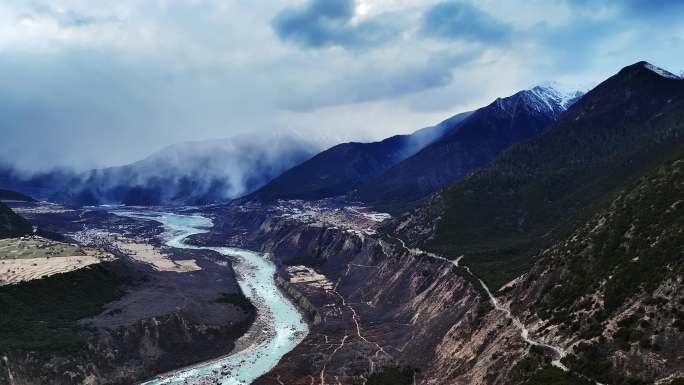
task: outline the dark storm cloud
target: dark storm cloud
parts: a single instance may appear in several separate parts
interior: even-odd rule
[[[422,26],[422,30],[425,35],[442,39],[469,40],[487,43],[499,43],[507,41],[512,31],[510,27],[493,17],[479,9],[471,5],[452,1],[447,1],[438,4],[428,9],[424,14]]]
[[[306,4],[300,7],[287,8],[281,11],[272,21],[272,26],[279,38],[306,48],[320,48],[328,46],[341,46],[347,48],[360,48],[382,44],[396,36],[397,30],[389,23],[385,24],[378,19],[369,20],[353,24],[355,4],[354,0],[309,0]]]

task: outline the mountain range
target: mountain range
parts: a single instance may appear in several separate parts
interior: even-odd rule
[[[396,230],[413,233],[410,237],[429,249],[452,258],[465,255],[464,261],[478,274],[495,285],[500,285],[530,269],[533,251],[546,248],[571,231],[609,201],[614,194],[629,186],[651,169],[679,155],[684,148],[684,81],[674,75],[663,77],[664,70],[653,71],[653,66],[644,61],[625,68],[590,91],[578,101],[541,135],[512,147],[492,162],[460,182],[450,185],[429,203],[409,215],[416,222],[406,223]]]
[[[27,193],[40,199],[50,200],[75,206],[109,204],[117,204],[151,206],[158,205],[196,205],[230,200],[252,191],[266,183],[285,170],[307,159],[327,145],[330,139],[302,135],[292,132],[277,131],[268,134],[250,135],[241,135],[226,139],[179,143],[166,147],[144,159],[128,165],[81,172],[62,170],[38,173],[26,176],[7,167],[0,169],[0,186]]]
[[[582,96],[581,91],[561,91],[552,85],[547,85],[525,90],[505,98],[499,98],[487,106],[477,110],[466,119],[446,132],[442,137],[393,167],[383,174],[365,184],[358,189],[358,197],[363,201],[377,208],[396,212],[402,210],[448,184],[457,180],[491,161],[504,150],[517,143],[534,137],[543,132],[560,117],[563,112]]]
[[[518,142],[537,135],[558,118],[582,93],[578,91],[562,92],[548,84],[519,92],[509,97],[498,99],[487,106],[475,111],[456,115],[434,126],[420,130],[410,135],[396,136],[376,143],[344,143],[331,148],[287,171],[252,194],[247,198],[267,201],[278,199],[320,199],[354,192],[353,197],[384,210],[399,211],[449,183],[454,181],[490,161],[503,150]]]
[[[455,115],[434,126],[425,128],[408,135],[397,135],[381,141],[369,143],[350,142],[339,144],[317,154],[327,141],[291,132],[279,132],[266,135],[243,135],[228,139],[181,143],[167,147],[138,162],[123,166],[80,172],[60,170],[24,176],[8,167],[0,171],[0,186],[29,194],[41,199],[54,201],[74,206],[112,204],[149,206],[166,205],[197,205],[229,201],[244,195],[241,201],[255,200],[268,202],[279,199],[299,199],[312,200],[345,195],[384,210],[399,212],[415,204],[447,184],[457,180],[488,162],[513,144],[530,138],[542,132],[583,94],[578,91],[559,91],[557,86],[550,84],[518,92],[510,97],[500,98],[480,109]]]
[[[412,156],[426,146],[446,135],[468,117],[472,113],[466,112],[454,116],[435,126],[421,129],[409,135],[397,135],[378,142],[366,143],[350,142],[337,145],[322,152],[285,172],[246,198],[269,201],[279,199],[319,199],[343,195],[362,185],[369,180],[382,174],[396,164]]]
[[[187,242],[200,247],[236,247],[268,253],[279,268],[275,278],[309,320],[309,331],[300,343],[254,384],[307,384],[318,378],[321,383],[367,384],[582,385],[681,385],[684,315],[684,79],[646,62],[639,62],[622,69],[584,94],[540,86],[503,98],[473,112],[455,116],[433,127],[371,143],[342,143],[292,166],[268,183],[265,178],[244,188],[245,198],[192,211],[211,218],[213,226]],[[194,344],[182,311],[176,312],[181,322],[168,324],[154,317],[131,335],[123,328],[110,330],[126,337],[87,344],[90,354],[103,358],[116,351],[121,363],[154,362],[158,355],[139,356],[138,341],[153,347],[172,345],[177,340]],[[151,230],[148,222],[116,220],[104,211],[86,209],[47,213],[27,211],[35,219],[68,228],[108,228],[114,233],[123,226],[123,237],[136,235],[136,242]],[[97,171],[88,184],[107,187],[90,191],[97,198],[121,199],[107,181],[111,173],[119,180],[154,172],[158,164],[184,166],[185,152],[175,149],[125,170]],[[144,303],[136,293],[150,281],[128,287],[135,301],[116,300],[114,310],[102,314],[108,318],[177,295],[184,302],[198,287],[224,282],[226,271],[188,286],[185,280],[173,291],[165,285]],[[9,352],[0,381],[54,378],[55,368],[35,359],[30,347]],[[45,346],[44,357],[54,357],[83,379],[90,373],[117,372],[108,360],[90,360],[87,355]],[[24,231],[31,225],[0,203],[0,231]],[[176,279],[193,278],[219,264],[198,259],[203,251],[188,251],[202,269],[184,273],[152,272]],[[155,189],[131,195],[177,203],[185,200]],[[214,309],[219,301],[212,295],[199,300],[202,309]],[[111,293],[104,281],[93,279],[93,292]],[[359,201],[393,212],[390,218],[361,205]],[[52,324],[34,316],[50,337]],[[205,146],[189,147],[190,155],[205,150]],[[61,293],[52,289],[44,294],[48,299]],[[133,373],[121,383],[137,382]],[[44,300],[52,314],[54,300]],[[73,377],[66,376],[59,383],[68,384]],[[133,340],[135,349],[123,349]]]

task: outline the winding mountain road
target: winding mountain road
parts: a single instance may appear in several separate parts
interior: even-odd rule
[[[432,258],[447,262],[456,267],[463,268],[470,275],[478,281],[488,296],[489,301],[496,310],[503,313],[507,319],[511,320],[513,324],[520,332],[521,337],[528,345],[545,348],[551,350],[555,353],[556,357],[552,362],[552,365],[568,373],[569,369],[561,362],[563,358],[567,356],[567,351],[558,346],[551,345],[539,340],[530,337],[530,332],[524,324],[518,317],[514,316],[509,308],[501,304],[492,293],[489,287],[466,266],[460,264],[463,255],[453,260],[448,259],[433,253],[414,248],[409,248],[402,239],[392,236],[392,238],[398,241],[406,251],[416,256],[425,255]]]

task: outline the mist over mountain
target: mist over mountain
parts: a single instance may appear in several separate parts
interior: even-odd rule
[[[387,210],[400,211],[444,186],[461,178],[492,160],[499,154],[514,144],[534,137],[545,131],[568,108],[584,94],[579,90],[563,90],[552,83],[548,84],[521,91],[509,97],[499,98],[487,106],[477,110],[460,123],[445,131],[443,136],[414,155],[400,162],[378,177],[359,187],[357,195],[360,199],[381,209]]]
[[[277,199],[319,199],[352,193],[357,198],[384,210],[400,210],[484,164],[513,144],[539,134],[582,94],[578,91],[561,91],[551,84],[519,92],[512,96],[499,99],[477,111],[458,114],[434,126],[425,128],[408,135],[397,135],[378,142],[363,143],[351,142],[340,144],[318,153],[331,139],[285,130],[262,135],[246,134],[227,139],[180,143],[165,148],[140,161],[124,166],[93,170],[81,173],[63,170],[24,175],[9,168],[0,174],[0,182],[3,186],[45,199],[77,206],[86,205],[115,204],[150,206],[161,205],[194,205],[221,202],[247,195],[247,199],[270,201]]]
[[[562,90],[559,86],[551,83],[519,92],[509,97],[498,99],[487,106],[472,112],[458,114],[434,126],[417,131],[410,135],[398,135],[379,142],[367,143],[342,143],[285,172],[246,198],[267,201],[279,199],[308,199],[313,200],[352,193],[353,199],[359,199],[382,210],[400,211],[449,183],[454,181],[492,160],[501,152],[516,143],[530,138],[542,132],[583,94],[579,91]]]
[[[190,0],[164,1],[8,0],[0,4],[0,385],[277,385],[684,385],[684,1],[680,0],[266,0],[252,1]]]
[[[431,201],[410,216],[424,224],[406,224],[401,231],[417,232],[430,227],[428,232],[412,236],[434,251],[452,256],[463,255],[473,271],[500,285],[530,267],[531,254],[565,235],[607,201],[616,192],[628,187],[651,169],[680,156],[684,137],[684,79],[645,62],[638,62],[623,69],[591,90],[567,111],[546,132],[531,140],[516,145],[470,176],[445,188]]]
[[[397,135],[378,142],[366,143],[351,142],[340,144],[320,153],[303,163],[285,172],[263,187],[246,198],[268,201],[279,199],[318,199],[346,194],[370,179],[379,175],[397,163],[411,156],[447,133],[469,116],[470,111],[456,115],[434,126],[421,129],[409,135]]]
[[[180,143],[166,147],[144,159],[126,166],[97,169],[82,173],[66,170],[59,170],[30,174],[18,172],[6,167],[4,172],[0,172],[0,185],[30,194],[35,197],[78,206],[83,205],[115,204],[136,205],[193,205],[227,201],[252,191],[266,183],[283,171],[309,158],[334,139],[318,137],[311,135],[304,136],[290,131],[256,135],[246,134],[227,139]]]

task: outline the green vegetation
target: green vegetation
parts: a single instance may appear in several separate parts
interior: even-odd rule
[[[413,384],[413,380],[416,370],[408,367],[386,367],[381,372],[375,373],[369,376],[366,385],[409,385]]]
[[[571,367],[589,377],[597,381],[604,383],[610,382],[610,373],[613,368],[612,364],[607,358],[609,350],[605,343],[581,343],[576,350],[577,355],[570,358],[573,360]]]
[[[25,282],[13,285],[0,286],[0,308],[2,312],[0,319],[0,350],[76,350],[82,348],[83,339],[80,332],[84,329],[78,325],[78,320],[99,314],[103,309],[105,304],[121,297],[124,293],[122,286],[126,281],[123,277],[104,266],[98,265],[71,272],[54,275],[44,279]]]
[[[655,312],[665,312],[668,307],[674,319],[679,319],[679,310],[664,297],[648,297],[663,281],[684,273],[684,153],[676,160],[668,162],[649,173],[616,196],[607,208],[597,213],[594,218],[565,240],[549,250],[547,264],[557,264],[556,269],[562,269],[569,279],[556,286],[535,305],[538,315],[556,324],[562,324],[586,340],[603,334],[605,320],[614,316],[630,298],[642,296],[644,307],[655,307]],[[571,366],[591,378],[603,383],[626,384],[641,384],[638,378],[624,378],[621,373],[617,373],[608,359],[616,350],[629,350],[635,343],[643,350],[659,351],[660,347],[652,342],[653,326],[645,317],[646,310],[642,306],[617,323],[618,328],[611,340],[600,337],[598,342],[581,344],[577,350],[577,359]],[[604,295],[604,306],[591,316],[578,319],[574,315],[577,311],[589,309],[593,305],[592,301],[582,299],[602,288]]]
[[[454,257],[465,254],[464,262],[493,288],[497,288],[514,277],[529,270],[537,253],[564,238],[612,201],[615,195],[654,168],[682,152],[684,128],[684,88],[681,82],[655,79],[649,74],[632,68],[633,76],[618,76],[610,79],[590,93],[576,105],[553,128],[532,140],[516,145],[481,170],[446,189],[432,207],[442,219],[433,238],[425,246],[443,255]],[[628,99],[622,96],[630,89]],[[631,111],[628,117],[624,111]]]
[[[576,241],[570,241],[553,252],[557,254],[573,256],[563,260],[573,278],[554,288],[540,307],[541,315],[567,317],[570,312],[578,309],[577,299],[597,289],[600,282],[607,277],[612,276],[605,284],[604,311],[598,321],[602,320],[622,305],[628,297],[643,291],[650,292],[663,280],[684,272],[684,203],[684,154],[679,160],[670,162],[644,177],[630,189],[620,194],[611,204],[611,208],[598,214],[595,219],[575,235]],[[638,332],[635,326],[637,314],[621,322],[619,336],[622,341],[634,341]],[[655,305],[660,299],[654,298],[650,302]]]
[[[464,263],[492,287],[499,287],[516,276],[528,271],[534,262],[534,257],[539,251],[552,245],[567,236],[599,210],[606,207],[619,191],[633,183],[646,173],[661,163],[662,158],[669,159],[682,151],[680,146],[670,151],[642,153],[630,159],[626,157],[596,167],[605,175],[596,170],[590,172],[571,170],[554,171],[551,175],[489,175],[495,172],[486,170],[462,185],[455,186],[445,192],[449,202],[443,220],[440,224],[435,239],[429,244],[430,248],[444,255],[465,255]],[[503,193],[512,190],[518,190],[513,193]],[[608,243],[606,251],[612,246]],[[635,168],[634,163],[641,164]]]
[[[248,312],[254,311],[255,309],[254,305],[250,302],[248,298],[241,293],[222,293],[220,298],[216,300],[216,302],[223,303],[229,303],[240,307],[243,311]]]
[[[82,256],[86,254],[80,247],[69,244],[52,241],[40,238],[26,237],[23,239],[14,238],[4,239],[0,239],[0,260],[5,259],[21,259],[70,256]]]
[[[554,367],[549,366],[539,370],[532,375],[523,385],[590,385],[593,383],[582,378]]]

